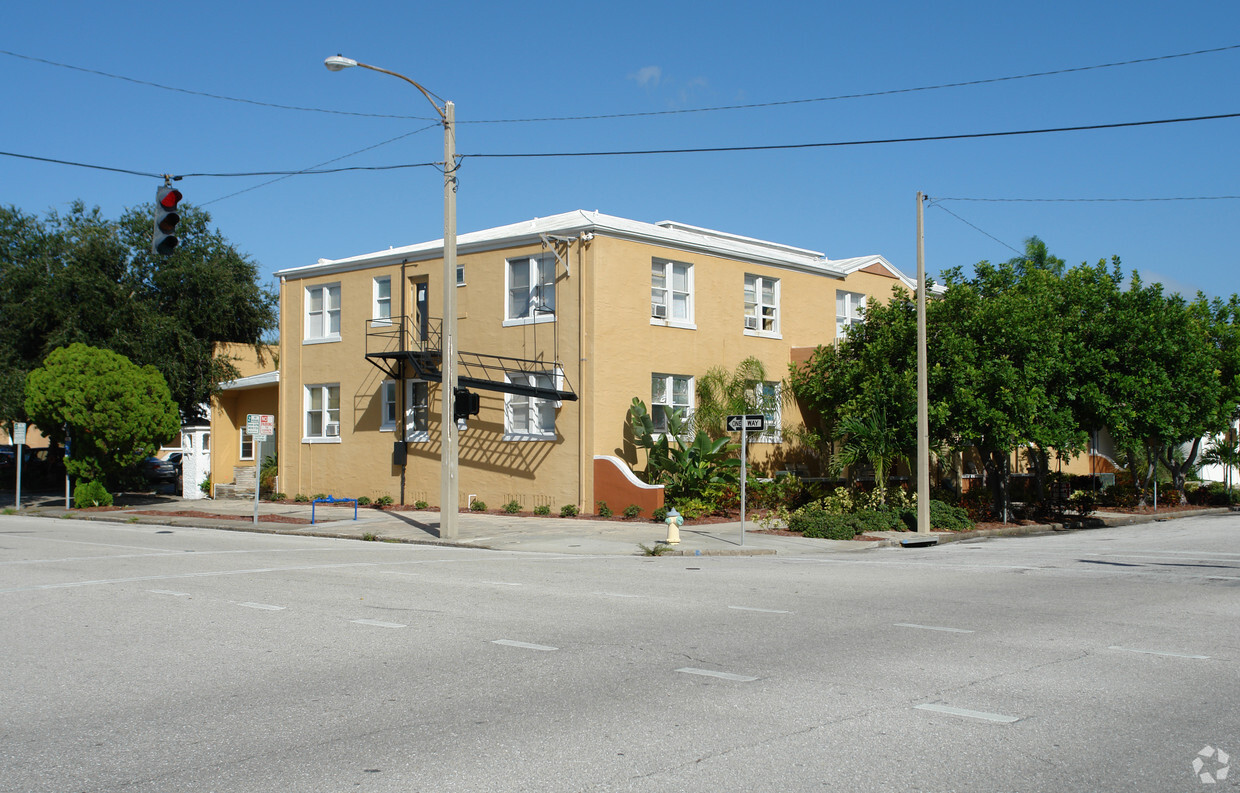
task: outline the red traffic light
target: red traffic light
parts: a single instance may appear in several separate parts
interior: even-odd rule
[[[174,231],[181,219],[176,209],[179,202],[183,197],[181,192],[169,186],[161,186],[157,190],[154,218],[154,230],[152,242],[152,251],[160,255],[171,255],[180,242]]]
[[[158,199],[158,203],[165,208],[171,210],[175,209],[183,196],[181,192],[174,188],[168,188]]]

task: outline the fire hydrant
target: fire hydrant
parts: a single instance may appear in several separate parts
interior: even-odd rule
[[[668,511],[665,521],[668,526],[668,533],[665,542],[670,545],[679,544],[680,540],[679,533],[679,526],[683,525],[684,520],[674,507]]]

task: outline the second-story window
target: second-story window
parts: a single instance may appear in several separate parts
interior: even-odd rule
[[[651,295],[651,316],[654,321],[664,321],[670,324],[689,324],[693,322],[693,269],[692,264],[655,259],[652,262]]]
[[[767,335],[779,335],[779,280],[770,277],[746,274],[744,285],[744,328],[746,332]]]
[[[373,278],[373,299],[372,318],[376,324],[389,324],[391,319],[391,276],[386,276]]]
[[[549,321],[554,319],[555,309],[555,260],[553,256],[537,256],[508,259],[506,268],[507,292],[506,321],[515,322]]]
[[[849,326],[863,322],[866,303],[866,295],[859,293],[854,293],[841,290],[836,291],[836,304],[837,308],[836,317],[836,337],[842,337],[845,331]]]
[[[306,288],[305,340],[339,340],[341,323],[340,306],[340,284],[325,284]]]

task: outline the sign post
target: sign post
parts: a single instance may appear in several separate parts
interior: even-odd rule
[[[747,467],[747,436],[750,429],[756,430],[760,432],[765,430],[765,414],[753,414],[741,415],[728,415],[724,424],[729,432],[741,431],[741,478],[740,482],[741,490],[741,546],[745,545],[746,495]]]
[[[274,432],[274,415],[264,414],[247,414],[246,432],[254,439],[255,475],[255,485],[253,519],[253,523],[256,527],[259,522],[259,497],[261,486],[262,443],[268,439]]]
[[[16,468],[15,489],[16,495],[15,506],[20,510],[21,494],[23,446],[26,441],[26,434],[27,426],[25,422],[15,422],[14,426],[13,439],[15,447]]]

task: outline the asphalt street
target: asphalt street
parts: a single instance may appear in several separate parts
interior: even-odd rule
[[[1200,791],[1236,786],[1240,753],[1240,515],[1218,515],[1084,532],[811,555],[660,557],[514,552],[0,515],[0,791],[789,791]]]

